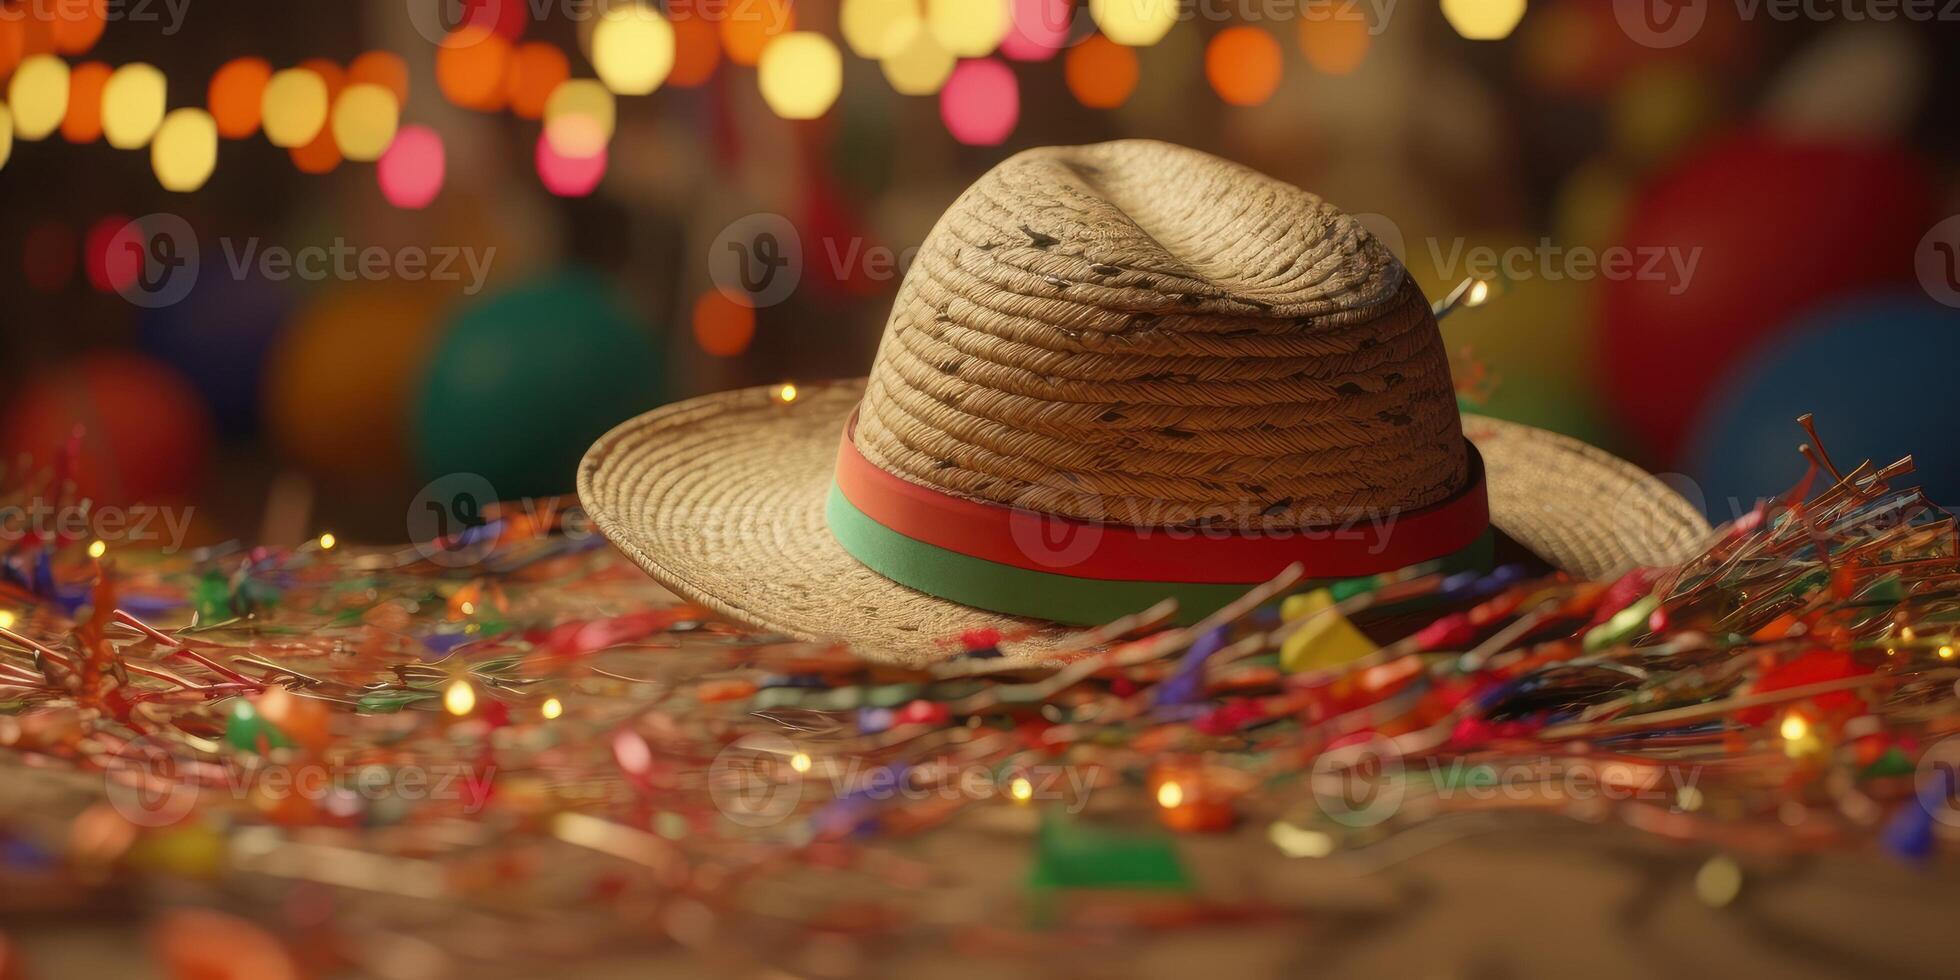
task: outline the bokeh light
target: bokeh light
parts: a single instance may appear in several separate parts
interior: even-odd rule
[[[1179,13],[1179,0],[1090,0],[1090,12],[1097,26],[1113,41],[1132,47],[1150,46],[1161,40],[1175,24]]]
[[[369,84],[378,85],[391,92],[397,106],[406,105],[410,89],[408,65],[401,56],[390,51],[374,50],[360,55],[347,67],[346,78],[348,84]]]
[[[60,130],[63,138],[72,143],[81,144],[91,143],[102,137],[102,92],[111,73],[110,66],[100,62],[87,62],[73,66],[70,73],[70,92],[67,109]]]
[[[613,7],[602,16],[592,36],[592,61],[600,78],[613,92],[624,95],[646,95],[655,90],[665,79],[673,66],[675,55],[675,34],[668,21],[652,8],[642,3],[634,2]]]
[[[748,66],[756,66],[767,43],[778,35],[793,31],[795,27],[794,11],[787,0],[744,0],[724,5],[719,27],[722,44],[731,63]]]
[[[204,109],[187,107],[169,112],[158,128],[151,146],[152,167],[162,188],[175,192],[190,192],[201,188],[212,175],[216,163],[219,137],[214,118]]]
[[[1097,33],[1070,49],[1064,63],[1066,82],[1071,92],[1084,106],[1101,109],[1112,109],[1123,105],[1135,90],[1140,76],[1140,64],[1134,49],[1116,43]]]
[[[956,59],[939,44],[925,28],[922,21],[914,21],[906,28],[894,51],[881,60],[881,67],[888,82],[896,92],[906,95],[931,95],[939,91],[953,71]]]
[[[426,208],[439,194],[446,178],[446,151],[440,135],[426,126],[408,125],[400,128],[393,142],[380,158],[376,170],[378,183],[385,198],[395,207],[406,209]]]
[[[331,124],[331,110],[347,85],[347,72],[338,64],[329,59],[315,58],[302,61],[297,68],[317,74],[326,84],[329,110],[328,122],[306,143],[290,150],[290,156],[296,168],[303,173],[318,175],[332,172],[343,160]]]
[[[566,55],[553,44],[534,41],[519,45],[514,51],[507,76],[507,94],[510,111],[521,119],[538,119],[543,116],[546,104],[554,90],[570,77],[570,66]]]
[[[377,83],[350,84],[336,100],[332,118],[332,134],[340,153],[348,160],[364,162],[377,160],[393,142],[399,122],[399,108],[392,92]]]
[[[1347,75],[1357,69],[1369,51],[1373,39],[1367,19],[1359,11],[1337,12],[1327,17],[1301,17],[1298,21],[1300,47],[1309,64],[1318,71],[1332,75]]]
[[[917,0],[844,0],[839,15],[841,35],[853,53],[862,58],[877,60],[892,55],[909,36],[910,26],[921,20]]]
[[[698,298],[693,308],[692,325],[695,339],[704,352],[719,357],[734,357],[746,352],[753,339],[756,322],[755,311],[750,304],[713,288]]]
[[[544,116],[545,122],[544,133],[560,155],[577,158],[592,156],[604,148],[611,139],[616,123],[616,102],[611,92],[602,84],[592,79],[574,79],[561,84],[547,101]]]
[[[1053,57],[1067,42],[1074,12],[1072,0],[1010,0],[1011,25],[1000,45],[1001,54],[1011,59],[1023,61],[1042,61]]]
[[[602,146],[597,153],[583,157],[566,156],[555,149],[553,143],[545,134],[541,134],[536,148],[536,166],[542,182],[548,191],[562,197],[582,197],[590,195],[602,181],[607,169],[608,153]]]
[[[1019,107],[1018,85],[1012,70],[1002,62],[992,59],[961,61],[940,92],[942,121],[957,141],[971,145],[997,146],[1010,135],[1018,121]]]
[[[1526,9],[1526,0],[1442,0],[1441,5],[1444,16],[1460,36],[1472,40],[1497,40],[1509,36],[1522,18]]]
[[[0,103],[0,169],[4,167],[10,157],[13,140],[13,124],[12,113],[6,105]]]
[[[138,149],[148,144],[161,122],[167,106],[167,83],[163,72],[151,65],[133,62],[113,70],[102,90],[101,126],[105,140],[117,149]]]
[[[260,127],[264,90],[273,73],[270,64],[262,58],[246,57],[229,61],[214,74],[208,90],[207,103],[221,137],[229,139],[242,139],[254,135]]]
[[[69,98],[70,71],[66,63],[51,55],[34,55],[23,59],[14,73],[8,87],[8,102],[13,114],[14,134],[23,140],[34,141],[46,138],[58,127],[64,118]]]
[[[512,54],[511,42],[501,35],[481,26],[464,25],[447,36],[437,50],[436,71],[438,86],[446,98],[455,105],[480,111],[496,111],[505,107],[507,96],[506,76]]]
[[[58,5],[53,11],[54,16],[49,26],[54,51],[66,55],[81,55],[92,49],[102,36],[106,26],[109,0],[58,0]]]
[[[671,21],[675,36],[675,60],[666,82],[668,86],[695,87],[704,84],[711,78],[721,58],[721,44],[715,24],[696,15]]]
[[[980,58],[992,53],[1000,44],[1008,29],[1009,17],[1006,0],[926,0],[926,26],[941,46],[957,57]]]
[[[1241,25],[1229,28],[1216,34],[1209,43],[1206,54],[1206,76],[1215,90],[1226,103],[1242,106],[1257,105],[1269,100],[1282,79],[1283,56],[1280,44],[1269,32],[1257,27]]]
[[[98,292],[106,293],[115,292],[133,282],[139,267],[133,256],[128,254],[114,254],[110,245],[131,220],[127,215],[111,213],[95,221],[84,236],[83,247],[84,266],[90,286]]]
[[[261,108],[262,123],[266,137],[273,145],[286,148],[304,146],[315,138],[326,124],[330,107],[328,84],[317,72],[294,67],[276,72],[267,81],[262,91]]]
[[[840,52],[828,38],[815,32],[794,32],[774,38],[764,50],[758,65],[759,84],[765,101],[775,113],[787,119],[812,119],[823,115],[837,99],[842,85],[842,60]]]

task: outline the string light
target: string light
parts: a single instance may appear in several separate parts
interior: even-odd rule
[[[89,557],[93,559],[101,559],[106,553],[107,549],[107,545],[105,541],[98,539],[90,544],[87,550]]]
[[[1943,644],[1937,649],[1937,654],[1940,659],[1947,660],[1953,660],[1957,652],[1951,644]]]
[[[13,132],[20,140],[38,141],[53,133],[63,120],[69,98],[70,71],[66,63],[51,55],[36,55],[24,59],[15,70],[8,89],[8,102],[13,114]]]
[[[17,619],[16,614],[9,610],[0,610],[0,629],[11,629],[16,625]]]
[[[138,149],[149,144],[160,126],[167,106],[167,80],[159,69],[145,63],[134,63],[117,68],[108,78],[102,90],[101,126],[104,137],[111,147],[125,150]]]
[[[333,110],[332,129],[334,141],[345,159],[361,162],[377,161],[393,142],[399,125],[399,108],[392,92],[378,84],[360,83],[348,86],[340,95]]]
[[[443,706],[448,713],[459,717],[467,715],[473,711],[477,701],[477,696],[471,684],[465,679],[460,678],[453,681],[446,687],[443,697]]]
[[[561,701],[555,697],[550,697],[541,705],[540,714],[546,720],[555,720],[562,716],[564,708]]]
[[[327,82],[316,72],[298,67],[273,73],[262,90],[261,111],[262,125],[267,139],[275,146],[289,148],[304,146],[313,140],[326,124],[329,111],[329,92]]]
[[[1526,9],[1526,0],[1442,0],[1441,6],[1444,16],[1461,37],[1471,40],[1498,40],[1508,36],[1523,17]]]
[[[842,60],[839,51],[828,38],[815,32],[794,32],[777,37],[764,48],[758,64],[759,84],[764,100],[777,115],[787,119],[812,119],[822,116],[838,98],[842,82]]]
[[[219,136],[215,120],[206,110],[186,106],[170,112],[159,126],[151,146],[152,167],[162,188],[174,192],[192,192],[202,187],[213,173],[217,159]]]
[[[1010,782],[1009,791],[1010,795],[1015,801],[1025,803],[1032,799],[1033,793],[1033,788],[1029,780],[1024,777],[1016,777]]]
[[[954,69],[957,60],[937,42],[917,19],[897,29],[898,39],[893,42],[893,50],[881,59],[881,69],[894,91],[904,95],[932,95],[939,91]]]
[[[1809,734],[1809,726],[1807,720],[1801,715],[1793,711],[1785,715],[1780,725],[1779,732],[1782,738],[1792,742],[1801,741]]]
[[[976,58],[988,56],[999,46],[1009,27],[1009,12],[1004,0],[926,0],[926,27],[942,47],[957,57]]]
[[[1115,42],[1133,47],[1143,47],[1153,45],[1162,39],[1175,24],[1179,11],[1179,0],[1089,0],[1091,15],[1098,27]]]
[[[601,81],[613,92],[624,95],[646,95],[655,90],[668,75],[675,60],[675,34],[669,22],[644,3],[632,2],[613,7],[603,15],[594,30],[592,38],[592,61]]]
[[[318,539],[318,545],[321,550],[326,551],[332,550],[337,544],[337,537],[331,532],[321,533]]]
[[[798,397],[799,393],[797,387],[791,383],[784,383],[776,388],[772,393],[775,400],[780,403],[785,404],[793,403]]]
[[[801,774],[809,772],[813,764],[811,757],[804,752],[797,752],[790,757],[790,767],[797,773]]]
[[[376,170],[377,181],[385,198],[397,208],[418,209],[428,206],[440,193],[446,177],[446,152],[440,135],[425,126],[412,125],[401,128],[379,161]]]

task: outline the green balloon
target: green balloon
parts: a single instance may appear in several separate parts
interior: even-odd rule
[[[610,285],[591,271],[569,270],[542,277],[463,307],[446,326],[431,357],[414,410],[413,429],[417,459],[425,480],[465,473],[483,476],[503,499],[562,494],[573,490],[576,464],[589,445],[611,427],[662,402],[665,388],[662,358],[647,329],[625,307]]]

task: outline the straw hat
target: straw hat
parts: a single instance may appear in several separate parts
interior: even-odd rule
[[[1460,564],[1487,560],[1490,526],[1556,566],[1590,577],[1685,558],[1709,531],[1700,515],[1659,480],[1603,452],[1552,432],[1460,413],[1432,309],[1391,253],[1354,219],[1309,193],[1200,152],[1146,140],[1025,151],[993,169],[957,200],[925,241],[901,288],[868,380],[726,392],[665,407],[617,427],[586,454],[578,491],[600,529],[639,565],[680,594],[739,620],[795,637],[848,639],[867,651],[916,662],[943,656],[959,633],[988,626],[1014,636],[1043,625],[1016,613],[1091,624],[1175,595],[1191,618],[1300,561],[1313,578],[1341,579],[1429,561]],[[1062,628],[1037,628],[1016,653],[1039,653],[1067,637]]]

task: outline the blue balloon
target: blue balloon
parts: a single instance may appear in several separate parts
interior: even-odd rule
[[[1953,438],[1956,410],[1951,378],[1960,360],[1960,311],[1940,305],[1920,294],[1886,293],[1861,297],[1813,310],[1780,339],[1739,365],[1716,391],[1695,427],[1689,457],[1711,521],[1732,520],[1760,498],[1784,493],[1801,478],[1807,465],[1796,449],[1806,438],[1794,419],[1807,412],[1813,414],[1818,432],[1834,462],[1844,470],[1867,458],[1882,466],[1910,453],[1917,467],[1913,477],[1936,505],[1960,505],[1960,441]]]
[[[214,258],[202,264],[197,282],[182,302],[144,312],[139,324],[140,348],[180,371],[205,399],[221,431],[227,435],[247,435],[256,430],[260,417],[260,399],[267,358],[292,309],[291,297],[285,287],[252,275],[234,277],[229,263]]]

